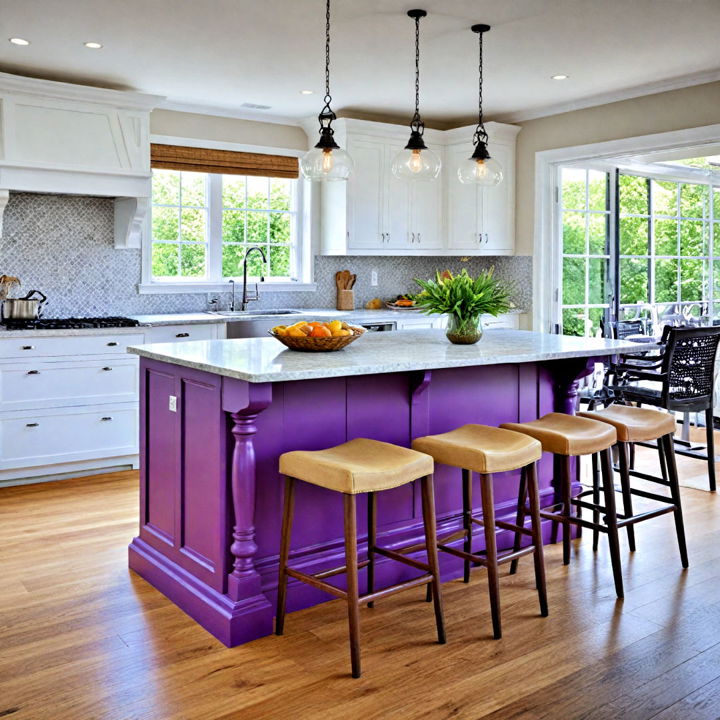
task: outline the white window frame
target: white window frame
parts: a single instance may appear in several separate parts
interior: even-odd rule
[[[221,212],[208,211],[207,228],[207,277],[202,279],[152,278],[152,205],[150,201],[143,228],[141,249],[142,259],[141,283],[137,286],[139,294],[167,294],[221,292],[228,290],[230,280],[234,280],[242,288],[242,278],[221,278],[222,218]],[[294,242],[290,251],[295,254],[294,263],[298,271],[298,279],[286,280],[275,280],[268,278],[258,285],[261,292],[276,291],[311,291],[317,288],[313,275],[314,254],[311,240],[314,212],[312,185],[300,176],[294,184],[294,216],[293,230]],[[235,151],[260,153],[301,157],[304,151],[271,147],[184,138],[172,136],[152,135],[150,139],[153,143]],[[208,207],[222,208],[222,175],[208,173],[207,195]],[[248,278],[248,284],[258,282],[259,278]]]
[[[694,153],[705,144],[717,144],[720,140],[720,124],[576,146],[559,148],[536,152],[535,157],[533,275],[533,329],[540,332],[551,332],[556,321],[560,284],[559,268],[561,249],[556,230],[559,219],[559,166],[581,162],[591,163],[598,169],[611,166],[604,162],[624,155],[631,156],[646,153],[675,150],[681,148],[692,148]]]

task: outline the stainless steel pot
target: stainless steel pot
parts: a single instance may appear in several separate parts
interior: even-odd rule
[[[24,319],[31,320],[39,318],[42,310],[42,305],[46,302],[47,298],[43,293],[37,290],[31,290],[24,298],[14,299],[6,299],[3,303],[3,319]],[[39,298],[33,297],[36,295],[40,296]]]

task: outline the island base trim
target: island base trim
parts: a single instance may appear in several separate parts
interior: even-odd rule
[[[228,596],[215,591],[157,551],[140,538],[135,537],[128,548],[130,569],[139,575],[226,646],[233,647],[272,633],[274,610],[265,595],[261,594],[233,602]]]

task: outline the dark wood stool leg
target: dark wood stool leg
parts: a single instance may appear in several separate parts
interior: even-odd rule
[[[287,577],[286,569],[288,564],[294,504],[294,494],[295,482],[293,478],[286,476],[284,488],[284,502],[279,563],[279,576],[277,592],[276,627],[276,635],[282,635],[284,630],[284,622],[286,611]]]
[[[570,520],[572,513],[571,494],[572,490],[571,483],[571,458],[568,456],[561,456],[560,460],[561,464],[561,486],[563,509],[563,564],[567,566],[570,562],[571,544],[571,530],[572,526]]]
[[[562,469],[560,457],[554,454],[553,459],[553,468],[554,486],[559,481],[561,486],[558,493],[557,486],[555,490],[557,500],[558,496],[562,503]],[[554,518],[551,522],[550,542],[554,544],[558,542],[559,521]]]
[[[527,491],[527,466],[521,469],[516,520],[516,524],[519,528],[524,526],[525,510],[525,506]],[[522,532],[515,532],[513,551],[517,553],[521,548]],[[516,574],[519,562],[518,558],[511,561],[509,574]]]
[[[430,585],[433,589],[432,596],[434,604],[438,640],[439,644],[445,644],[446,640],[440,583],[440,577],[437,544],[437,536],[433,476],[429,475],[421,479],[422,507],[428,562],[433,579]]]
[[[540,509],[539,493],[536,464],[533,463],[527,467],[528,489],[531,522],[532,540],[534,547],[534,558],[536,585],[538,592],[541,614],[545,618],[548,614],[548,610],[542,534],[541,521],[539,513]]]
[[[494,639],[500,639],[502,635],[499,590],[499,579],[498,568],[493,485],[493,475],[480,475],[482,499],[483,525],[486,548],[486,558]]]
[[[358,583],[357,535],[356,496],[351,494],[344,494],[344,520],[347,591],[347,600],[352,671],[352,677],[359,678],[361,674],[359,626]]]
[[[472,533],[473,529],[472,516],[472,474],[470,470],[462,469],[463,517],[463,524],[466,534],[464,541],[464,552],[472,553]],[[469,584],[471,564],[469,559],[464,559],[464,572],[463,581]]]
[[[689,564],[686,542],[677,469],[675,459],[673,435],[669,434],[658,440],[658,446],[663,448],[665,456],[665,460],[668,470],[668,478],[672,499],[675,506],[674,516],[676,529],[677,539],[683,568],[687,568]]]
[[[715,460],[714,435],[714,428],[713,409],[711,407],[705,410],[706,429],[708,465],[709,485],[711,492],[716,492]]]
[[[592,453],[592,470],[593,496],[593,502],[596,506],[600,504],[600,472],[598,462],[598,453]],[[593,550],[595,553],[598,549],[599,539],[599,530],[593,528]],[[597,526],[600,522],[600,512],[596,508],[593,512],[593,523]]]
[[[602,481],[606,511],[605,520],[608,530],[608,535],[612,567],[617,597],[621,599],[624,597],[617,518],[613,477],[613,469],[610,449],[605,449],[600,454],[602,473]]]
[[[628,443],[618,442],[620,478],[623,502],[624,515],[628,517],[633,515],[632,496],[630,486]],[[631,524],[626,527],[627,532],[629,549],[632,553],[636,550],[634,526]]]
[[[377,524],[377,495],[373,492],[367,493],[367,516],[368,534],[367,549],[368,555],[367,578],[367,594],[373,593],[375,588],[374,582],[375,574],[375,555]],[[366,604],[370,608],[374,608],[374,602],[371,601]]]

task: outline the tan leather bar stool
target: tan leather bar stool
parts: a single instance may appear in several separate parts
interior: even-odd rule
[[[617,435],[618,465],[623,503],[623,513],[619,515],[618,527],[627,527],[629,549],[635,551],[634,525],[638,522],[668,513],[673,512],[682,567],[688,568],[688,559],[680,494],[673,439],[676,426],[673,414],[652,409],[613,404],[599,411],[579,412],[579,416],[607,423],[615,428]],[[630,469],[629,454],[631,443],[656,441],[662,476],[660,478]],[[631,477],[636,475],[643,479],[669,488],[670,497],[631,487]],[[633,512],[632,499],[633,495],[661,503],[657,508],[638,513]],[[580,494],[579,499],[592,493],[594,506],[598,504],[600,491],[597,468],[593,465],[593,488]],[[598,529],[593,530],[593,550],[597,549]],[[599,510],[594,508],[594,522],[598,522]]]
[[[535,463],[541,456],[541,444],[525,435],[489,426],[469,424],[447,433],[417,438],[411,443],[414,449],[432,456],[435,462],[462,469],[463,490],[463,529],[438,541],[438,549],[464,559],[464,582],[469,582],[471,564],[485,566],[487,570],[494,637],[498,639],[502,636],[498,566],[530,553],[534,554],[536,582],[542,617],[548,614],[539,507],[539,494]],[[521,486],[519,504],[525,504],[525,487],[529,495],[531,530],[496,519],[493,495],[493,474],[511,471],[521,469]],[[532,544],[499,556],[495,534],[498,528],[532,536]],[[480,477],[482,504],[482,520],[472,513],[472,472],[477,472]],[[484,556],[472,551],[472,524],[483,526],[486,548]],[[464,537],[463,551],[452,547],[448,543]]]
[[[432,585],[438,642],[446,643],[436,542],[436,529],[432,458],[417,451],[374,440],[360,438],[326,450],[286,452],[280,456],[280,471],[285,477],[284,506],[279,564],[279,578],[277,599],[276,634],[283,635],[288,576],[346,600],[348,608],[352,676],[356,678],[361,675],[359,620],[359,606],[403,590],[427,584]],[[310,575],[288,567],[296,479],[342,493],[344,502],[345,566]],[[402,555],[418,547],[394,550],[376,547],[377,492],[410,483],[418,479],[421,483],[422,503],[427,563]],[[375,555],[381,555],[408,565],[423,572],[419,577],[376,591],[374,587]],[[358,563],[357,550],[356,497],[360,493],[368,494],[368,560]],[[346,572],[347,591],[325,582],[326,578]],[[366,595],[359,595],[358,569],[368,567]]]
[[[501,427],[526,434],[540,441],[544,452],[554,453],[558,461],[560,493],[560,503],[540,511],[540,516],[563,524],[563,562],[566,566],[570,561],[571,539],[571,527],[574,525],[604,532],[608,535],[615,587],[618,598],[623,598],[623,589],[619,548],[618,521],[614,494],[611,449],[616,441],[616,431],[612,425],[593,419],[552,412],[537,420],[524,423],[503,423]],[[572,498],[571,458],[598,454],[603,477],[604,505],[598,507],[604,514],[604,524],[591,522],[573,514],[573,508],[593,507],[588,503]],[[518,513],[518,524],[522,524],[524,508],[519,504]],[[516,535],[516,547],[519,546],[520,536]],[[517,568],[512,565],[511,574]]]

